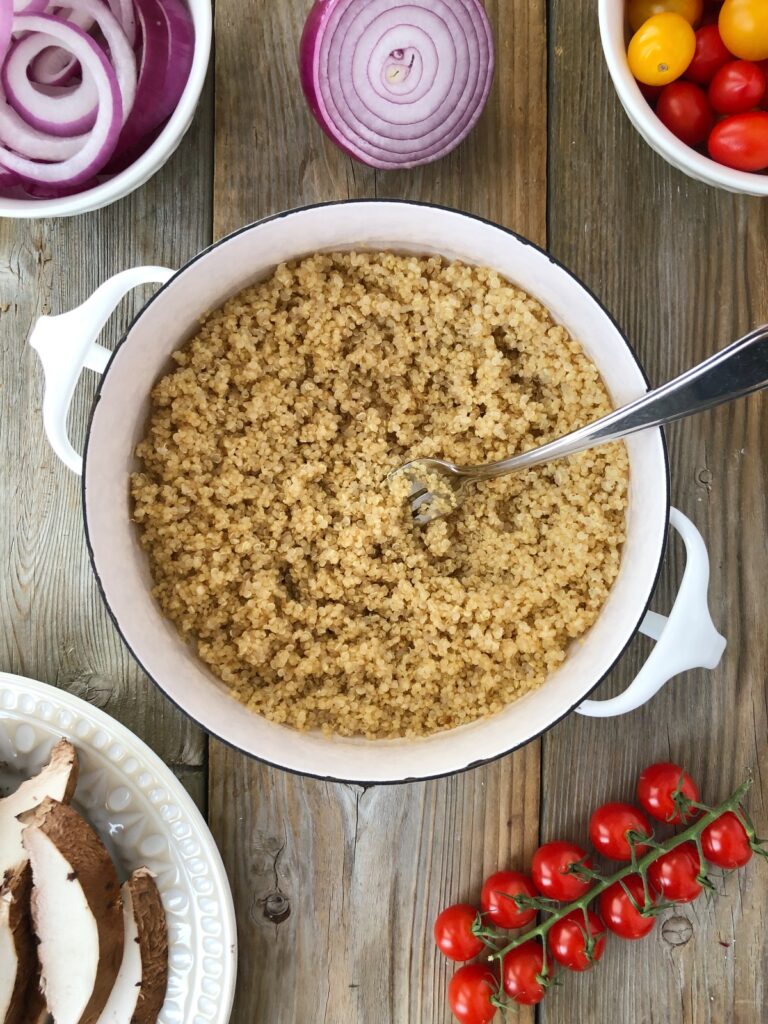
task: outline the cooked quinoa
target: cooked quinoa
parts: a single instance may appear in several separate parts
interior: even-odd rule
[[[451,516],[423,528],[414,527],[404,502],[383,482],[389,471],[407,459],[434,455],[468,465],[499,459],[553,439],[609,411],[610,401],[595,365],[541,305],[489,269],[388,253],[321,254],[278,268],[271,278],[239,294],[206,318],[195,337],[172,357],[176,365],[154,388],[147,435],[136,450],[142,469],[131,477],[134,516],[149,558],[159,605],[214,673],[253,711],[292,727],[374,738],[423,735],[452,728],[497,712],[542,681],[564,661],[570,644],[594,623],[619,569],[627,500],[628,464],[625,446],[617,444],[475,487]]]

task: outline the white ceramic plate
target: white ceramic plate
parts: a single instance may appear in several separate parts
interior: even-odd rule
[[[80,758],[80,776],[73,803],[102,836],[123,878],[142,864],[154,871],[168,919],[170,972],[167,997],[159,1019],[160,1024],[228,1024],[233,1000],[237,957],[236,927],[231,893],[220,855],[202,816],[176,777],[146,745],[122,725],[80,699],[37,681],[0,672],[0,794],[8,791],[46,764],[51,747],[62,735],[73,741]]]

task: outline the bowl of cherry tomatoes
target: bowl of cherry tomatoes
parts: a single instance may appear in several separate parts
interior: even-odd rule
[[[675,167],[697,180],[734,192],[768,197],[768,0],[625,0],[599,0],[599,17],[602,44],[611,77],[629,119],[648,144]]]

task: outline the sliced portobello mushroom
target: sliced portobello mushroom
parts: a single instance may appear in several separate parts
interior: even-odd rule
[[[166,917],[160,894],[151,872],[146,868],[139,868],[122,887],[124,930],[124,948],[122,964],[108,1002],[99,1020],[99,1024],[156,1024],[165,999],[168,980],[168,942]]]
[[[116,872],[107,850],[91,826],[70,807],[47,797],[37,808],[19,815],[23,826],[22,841],[31,865],[33,880],[31,907],[33,927],[37,937],[43,995],[56,1024],[96,1024],[108,1000],[118,974],[123,954],[123,925],[120,888]]]
[[[62,803],[69,803],[74,793],[78,775],[78,757],[74,747],[67,739],[62,739],[53,747],[48,764],[34,777],[22,783],[16,791],[0,800],[0,882],[4,876],[26,862],[27,857],[21,839],[23,825],[17,820],[18,815],[36,808],[47,796]]]

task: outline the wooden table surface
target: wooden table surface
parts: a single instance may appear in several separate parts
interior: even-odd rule
[[[216,0],[216,62],[193,128],[169,164],[144,188],[105,211],[70,219],[0,224],[0,669],[45,680],[88,699],[131,727],[169,763],[205,811],[226,863],[237,906],[241,954],[233,1024],[439,1024],[450,1021],[445,995],[451,968],[433,949],[430,926],[439,908],[455,900],[476,899],[483,876],[500,867],[524,864],[541,838],[584,837],[589,812],[601,800],[628,796],[639,769],[656,758],[682,760],[714,803],[752,771],[756,777],[749,807],[762,834],[768,833],[766,661],[768,405],[759,396],[670,429],[673,500],[703,531],[712,559],[711,607],[730,644],[718,670],[693,672],[669,685],[647,707],[614,721],[568,717],[539,741],[492,765],[446,780],[400,787],[364,788],[305,780],[262,766],[206,737],[142,676],[118,638],[97,595],[85,548],[78,482],[52,455],[41,428],[42,371],[25,341],[35,317],[79,304],[110,273],[145,262],[179,266],[215,238],[264,215],[301,204],[348,197],[400,197],[437,202],[485,216],[544,244],[601,297],[638,349],[651,380],[660,383],[768,317],[768,203],[706,188],[673,170],[640,140],[620,108],[601,57],[594,0],[487,0],[498,43],[499,69],[488,109],[470,140],[445,161],[413,172],[378,173],[352,162],[329,144],[308,114],[299,87],[295,51],[310,0]],[[754,863],[723,882],[721,897],[665,913],[650,938],[638,944],[613,941],[598,969],[553,991],[535,1018],[543,1024],[757,1024],[767,1020],[768,866]],[[597,694],[609,697],[628,684],[649,650],[638,640]],[[655,603],[668,610],[684,565],[678,542],[671,545]],[[72,410],[73,433],[81,439],[95,385],[89,373]],[[135,295],[112,320],[105,342],[112,345],[146,296]]]

